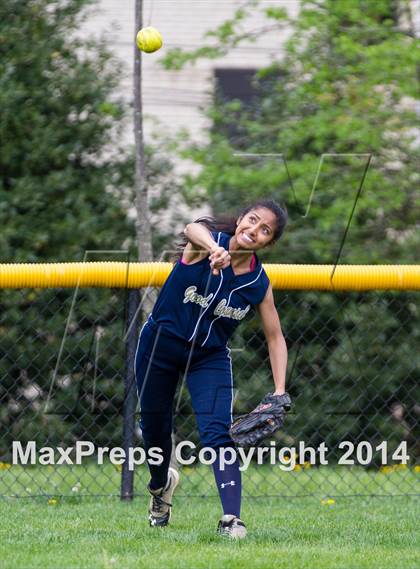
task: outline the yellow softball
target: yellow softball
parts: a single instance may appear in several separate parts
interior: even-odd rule
[[[141,29],[137,34],[136,38],[136,42],[139,49],[145,52],[150,53],[154,52],[158,50],[162,47],[163,42],[162,37],[160,33],[156,28],[150,26]]]

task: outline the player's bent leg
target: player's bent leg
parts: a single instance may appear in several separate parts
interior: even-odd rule
[[[178,364],[179,360],[177,344],[170,345],[162,334],[158,335],[155,328],[146,325],[143,330],[136,355],[136,376],[141,415],[140,427],[147,455],[152,447],[159,449],[163,460],[157,465],[152,461],[147,462],[151,477],[148,489],[152,495],[149,511],[149,521],[151,525],[166,526],[170,518],[172,494],[178,482],[178,473],[169,469],[172,450],[172,409],[174,396],[179,376]]]

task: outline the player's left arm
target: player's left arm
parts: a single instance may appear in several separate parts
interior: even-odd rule
[[[278,395],[283,394],[285,390],[287,362],[288,355],[286,342],[282,332],[280,321],[274,301],[272,288],[270,284],[262,302],[257,307],[261,318],[264,331],[268,346],[270,361],[275,387],[274,393]]]

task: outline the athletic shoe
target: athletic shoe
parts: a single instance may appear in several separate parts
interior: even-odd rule
[[[168,471],[168,477],[166,486],[157,490],[153,490],[148,487],[148,489],[152,496],[150,501],[149,510],[149,522],[150,526],[157,526],[162,527],[168,525],[171,515],[172,502],[171,502],[174,491],[179,482],[179,473],[174,468],[170,467]]]
[[[241,519],[233,515],[224,515],[219,522],[218,526],[217,531],[220,535],[226,536],[232,539],[241,539],[246,537],[247,531],[245,525]]]

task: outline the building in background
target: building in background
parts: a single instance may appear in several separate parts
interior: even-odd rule
[[[257,69],[267,66],[272,60],[281,58],[282,49],[292,30],[288,28],[272,31],[273,21],[264,17],[264,8],[284,7],[292,18],[298,15],[300,0],[262,0],[257,8],[252,7],[253,15],[243,26],[244,31],[266,30],[256,36],[256,40],[232,49],[224,57],[214,60],[203,58],[179,71],[167,71],[159,63],[168,48],[194,49],[211,40],[204,35],[233,16],[235,11],[245,3],[238,0],[143,0],[143,16],[144,26],[152,25],[161,31],[164,42],[163,49],[153,54],[143,54],[143,80],[142,84],[145,142],[156,142],[158,136],[162,137],[174,135],[181,129],[187,129],[193,139],[199,141],[205,137],[209,125],[205,110],[215,91],[216,80],[222,89],[225,98],[246,99],[250,94],[250,78]],[[119,91],[131,102],[133,95],[132,69],[135,45],[134,13],[135,0],[100,0],[90,14],[83,31],[87,35],[104,35],[111,50],[124,65],[124,76]],[[405,10],[403,2],[400,16],[402,21],[420,33],[420,0],[410,0],[411,10]],[[195,164],[178,160],[177,167],[178,172],[195,171]],[[128,126],[126,133],[127,144],[134,143],[133,127]],[[406,21],[412,14],[414,21]]]
[[[205,34],[233,16],[234,12],[243,4],[237,0],[143,0],[143,14],[144,26],[151,25],[159,29],[163,36],[164,46],[159,52],[143,55],[143,96],[146,142],[156,139],[156,123],[152,118],[158,119],[161,124],[158,132],[172,134],[186,127],[194,139],[199,140],[208,125],[204,110],[214,90],[216,76],[222,81],[225,93],[241,98],[247,96],[250,73],[269,64],[273,58],[278,58],[290,30],[272,31],[273,21],[264,17],[263,8],[279,7],[279,0],[264,0],[258,9],[252,8],[255,15],[245,26],[246,30],[266,30],[257,36],[256,41],[233,49],[224,57],[216,60],[202,59],[193,65],[188,65],[180,71],[170,71],[163,69],[159,62],[167,49],[176,47],[188,49],[198,48],[203,43]],[[134,0],[100,0],[86,23],[85,34],[105,34],[109,47],[120,60],[125,63],[124,78],[121,84],[121,92],[131,101],[133,92],[132,75],[134,40]],[[298,14],[299,0],[282,0],[281,5],[285,7],[292,16]],[[127,141],[132,140],[132,132],[127,132]]]
[[[159,62],[170,48],[193,50],[212,41],[204,35],[235,15],[235,11],[245,3],[236,0],[143,0],[143,27],[153,25],[162,33],[164,43],[161,50],[152,54],[142,54],[143,74],[142,81],[144,134],[146,144],[167,140],[182,129],[187,130],[191,139],[198,142],[205,140],[207,130],[210,125],[205,110],[214,95],[217,81],[225,99],[234,98],[246,99],[250,94],[250,79],[257,69],[267,66],[274,58],[278,58],[291,30],[273,31],[273,21],[264,16],[264,8],[279,7],[279,0],[263,0],[258,8],[250,7],[253,15],[243,27],[244,31],[263,32],[256,35],[255,41],[244,44],[229,51],[227,55],[215,60],[204,58],[178,71],[164,69]],[[135,0],[99,0],[90,11],[81,33],[87,36],[104,36],[109,49],[123,64],[123,78],[120,85],[120,93],[131,103],[133,99],[133,70],[135,43]],[[180,231],[185,220],[209,214],[208,204],[204,203],[198,208],[189,212],[175,194],[170,205],[166,210],[152,216],[152,224],[157,224]],[[196,173],[198,165],[171,155],[177,175]],[[281,0],[281,5],[288,9],[289,16],[297,15],[300,0]],[[124,143],[134,144],[133,120],[127,126]],[[150,188],[152,195],[159,192],[159,188]],[[135,208],[129,212],[135,218]]]

